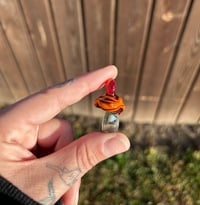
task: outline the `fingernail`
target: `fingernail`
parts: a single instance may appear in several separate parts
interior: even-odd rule
[[[127,137],[121,135],[116,133],[114,137],[107,140],[104,144],[104,154],[108,157],[127,151],[130,147],[130,143]]]

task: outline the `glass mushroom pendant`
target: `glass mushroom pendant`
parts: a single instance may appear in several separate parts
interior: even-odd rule
[[[98,108],[100,108],[105,111],[106,111],[105,115],[102,121],[102,131],[107,132],[114,132],[118,131],[119,125],[119,114],[124,110],[125,106],[123,102],[122,98],[117,95],[116,94],[116,83],[114,79],[110,79],[105,83],[106,89],[106,93],[99,97],[94,101],[94,105]]]

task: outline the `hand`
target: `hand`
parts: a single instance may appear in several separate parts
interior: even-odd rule
[[[85,74],[74,79],[47,89],[31,96],[13,105],[7,109],[2,111],[0,115],[0,175],[7,179],[30,197],[42,204],[51,205],[55,203],[59,198],[63,197],[63,204],[68,205],[77,205],[80,182],[81,177],[94,166],[101,161],[119,153],[126,151],[130,146],[128,138],[120,133],[90,133],[74,141],[71,127],[69,123],[63,120],[54,118],[62,109],[77,102],[85,96],[99,88],[107,79],[116,77],[117,73],[117,69],[113,66],[110,66]]]

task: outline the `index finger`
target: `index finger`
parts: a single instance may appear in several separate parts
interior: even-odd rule
[[[13,106],[9,111],[5,113],[5,117],[9,117],[14,122],[23,120],[28,122],[32,124],[40,124],[45,122],[51,119],[55,116],[62,110],[66,107],[73,104],[77,102],[90,93],[98,89],[107,79],[111,78],[115,78],[117,75],[117,70],[115,66],[111,65],[82,75],[71,80],[51,87],[35,94],[20,101]]]

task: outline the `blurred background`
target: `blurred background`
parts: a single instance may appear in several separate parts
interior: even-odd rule
[[[126,109],[120,116],[121,121],[120,130],[128,135],[132,143],[131,151],[113,158],[99,165],[87,175],[83,179],[80,204],[118,204],[122,205],[149,204],[188,204],[200,204],[200,182],[199,167],[200,153],[199,149],[200,121],[200,75],[199,71],[200,53],[200,0],[71,0],[0,0],[0,106],[4,107],[42,89],[80,74],[111,64],[117,65],[119,72],[117,79],[117,92],[125,101]],[[99,123],[104,114],[101,110],[95,108],[92,101],[104,91],[98,91],[88,96],[76,104],[67,108],[61,113],[61,117],[71,120],[74,127],[76,137],[80,137],[85,133],[95,130],[99,130]]]

